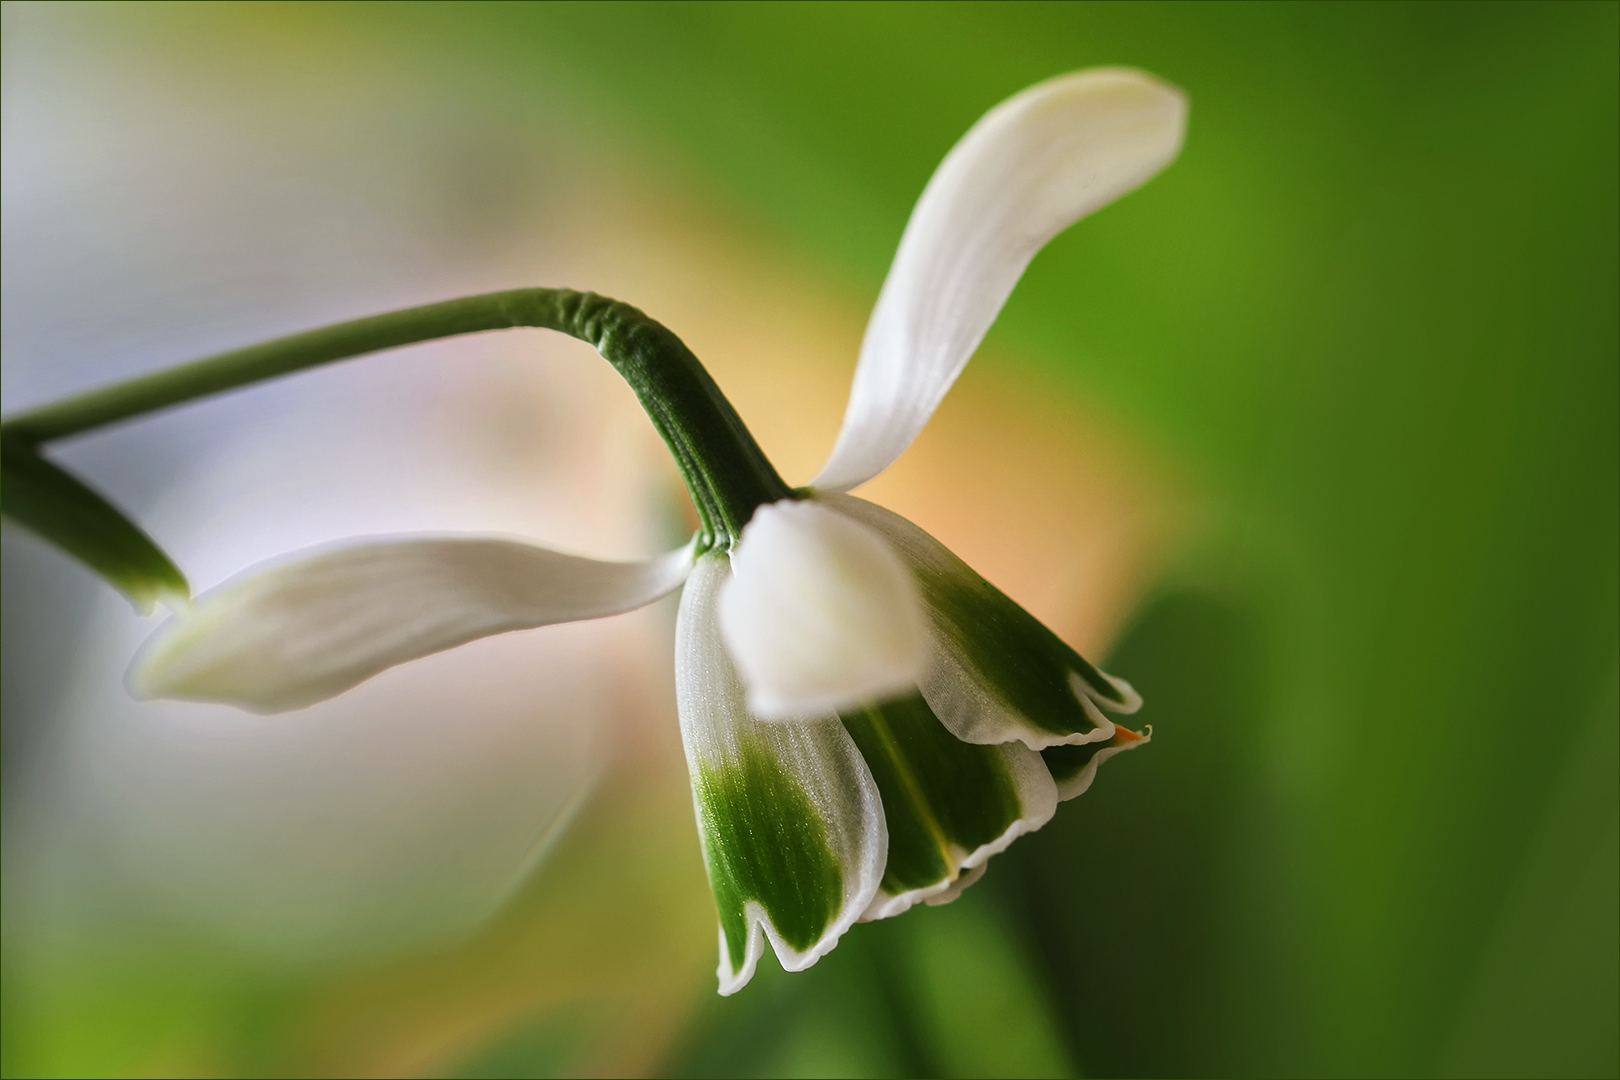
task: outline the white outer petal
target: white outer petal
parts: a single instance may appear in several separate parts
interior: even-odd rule
[[[130,672],[131,689],[139,696],[223,702],[266,714],[294,710],[334,696],[390,667],[493,634],[615,614],[642,606],[676,589],[691,571],[693,545],[639,562],[605,562],[560,553],[531,544],[491,538],[397,538],[329,551],[241,578],[204,595],[165,624],[145,645]]]
[[[747,939],[743,967],[732,970],[723,929],[720,942],[720,993],[733,994],[752,978],[767,936],[785,970],[802,971],[830,951],[867,908],[881,883],[888,852],[888,835],[876,782],[850,736],[836,717],[778,722],[757,721],[748,711],[745,692],[718,628],[719,592],[731,575],[730,563],[721,555],[699,559],[682,595],[676,633],[676,683],[678,711],[689,770],[694,778],[694,800],[706,853],[710,841],[702,826],[705,811],[698,801],[696,782],[700,768],[735,760],[744,741],[766,749],[800,782],[806,796],[828,825],[828,842],[843,873],[844,893],[838,915],[815,943],[801,953],[781,939],[760,903],[748,902],[746,911]]]
[[[923,675],[928,656],[928,632],[917,587],[909,570],[881,534],[861,522],[813,501],[786,500],[758,507],[731,556],[732,573],[719,597],[719,626],[747,689],[750,712],[761,719],[787,719],[841,712],[868,701],[910,692]]]
[[[913,212],[868,327],[843,425],[833,452],[813,484],[820,489],[847,491],[874,477],[897,459],[918,435],[983,338],[1034,254],[1070,224],[1140,186],[1170,163],[1181,149],[1187,102],[1179,91],[1141,72],[1125,69],[1094,69],[1057,77],[1032,87],[992,109],[951,150],[933,176]]]

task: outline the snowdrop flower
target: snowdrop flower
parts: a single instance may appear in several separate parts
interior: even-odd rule
[[[1140,707],[1134,690],[1095,668],[916,525],[846,493],[885,470],[915,439],[971,356],[1032,257],[1063,228],[1146,182],[1178,154],[1186,115],[1181,93],[1137,71],[1100,68],[1038,84],[993,109],[948,153],[914,210],[866,333],[845,420],[827,466],[807,489],[786,487],[702,371],[641,397],[682,465],[706,528],[688,547],[641,563],[603,563],[505,539],[402,538],[339,548],[253,574],[202,597],[157,634],[132,670],[132,685],[144,695],[231,702],[262,713],[295,709],[340,693],[388,667],[489,634],[628,611],[683,587],[676,632],[677,702],[703,849],[719,913],[721,993],[733,993],[750,979],[768,938],[784,968],[801,971],[832,949],[850,925],[953,899],[984,871],[987,859],[1051,818],[1058,802],[1084,792],[1102,761],[1146,739],[1106,718]],[[711,424],[690,429],[671,417],[712,389]],[[580,325],[598,326],[608,301],[567,293]]]

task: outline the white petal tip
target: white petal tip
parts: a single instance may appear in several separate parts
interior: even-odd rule
[[[1142,71],[1106,67],[1062,75],[1029,88],[993,108],[949,152],[916,205],[867,330],[847,412],[834,451],[812,485],[844,493],[886,469],[917,436],[979,344],[1032,257],[1056,235],[1086,215],[1135,190],[1167,166],[1179,153],[1186,129],[1187,101],[1182,92]]]
[[[174,700],[231,705],[257,714],[277,714],[301,709],[340,692],[348,686],[313,693],[295,683],[284,684],[265,678],[263,668],[252,663],[250,657],[213,654],[206,640],[212,628],[203,621],[182,611],[157,631],[126,672],[125,685],[131,696],[139,701]]]
[[[752,980],[763,952],[762,936],[758,923],[750,921],[744,962],[740,970],[733,970],[729,959],[728,940],[723,927],[718,928],[720,961],[717,969],[718,989],[720,996],[729,997],[741,990]]]

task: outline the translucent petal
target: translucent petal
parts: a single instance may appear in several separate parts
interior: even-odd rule
[[[927,632],[917,588],[908,570],[881,535],[851,518],[809,501],[786,500],[758,508],[731,557],[732,577],[720,594],[720,626],[747,690],[750,711],[761,718],[778,719],[842,712],[868,701],[913,691],[927,659]]]
[[[160,629],[142,650],[129,676],[138,696],[224,702],[262,713],[284,712],[330,698],[393,666],[491,634],[620,613],[645,605],[679,586],[692,566],[693,546],[640,562],[607,562],[567,555],[526,543],[486,538],[400,538],[334,550],[249,575],[206,594]]]
[[[832,454],[813,485],[822,490],[848,491],[886,469],[914,440],[978,346],[1032,257],[1052,238],[1080,218],[1135,189],[1165,167],[1180,150],[1187,106],[1182,93],[1143,73],[1125,69],[1096,69],[1064,75],[1035,86],[996,106],[947,154],[914,209],[867,330],[843,426]]]
[[[732,569],[723,555],[700,558],[682,596],[676,635],[677,700],[701,841],[720,919],[720,993],[733,994],[751,979],[768,937],[785,970],[806,969],[834,947],[843,933],[868,909],[882,877],[889,843],[877,785],[847,731],[835,716],[765,723],[749,714],[742,684],[718,629],[718,599]]]

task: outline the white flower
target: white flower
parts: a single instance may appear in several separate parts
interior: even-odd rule
[[[1179,92],[1135,70],[1101,69],[1059,76],[996,106],[949,153],[916,205],[867,331],[843,427],[828,463],[806,493],[758,507],[734,549],[694,545],[642,563],[601,563],[506,540],[404,538],[339,549],[264,571],[204,596],[159,633],[136,664],[131,681],[141,694],[234,703],[261,712],[287,711],[334,695],[391,666],[492,633],[632,610],[684,585],[676,633],[677,699],[703,847],[720,914],[720,992],[733,993],[749,980],[768,937],[784,967],[798,971],[825,955],[854,921],[894,916],[918,902],[947,903],[982,873],[989,857],[1050,819],[1057,802],[1084,792],[1101,761],[1144,740],[1101,712],[1133,712],[1141,701],[1129,686],[1100,672],[914,524],[846,493],[885,470],[916,438],[975,350],[1033,255],[1072,222],[1143,184],[1178,154],[1186,106]]]

